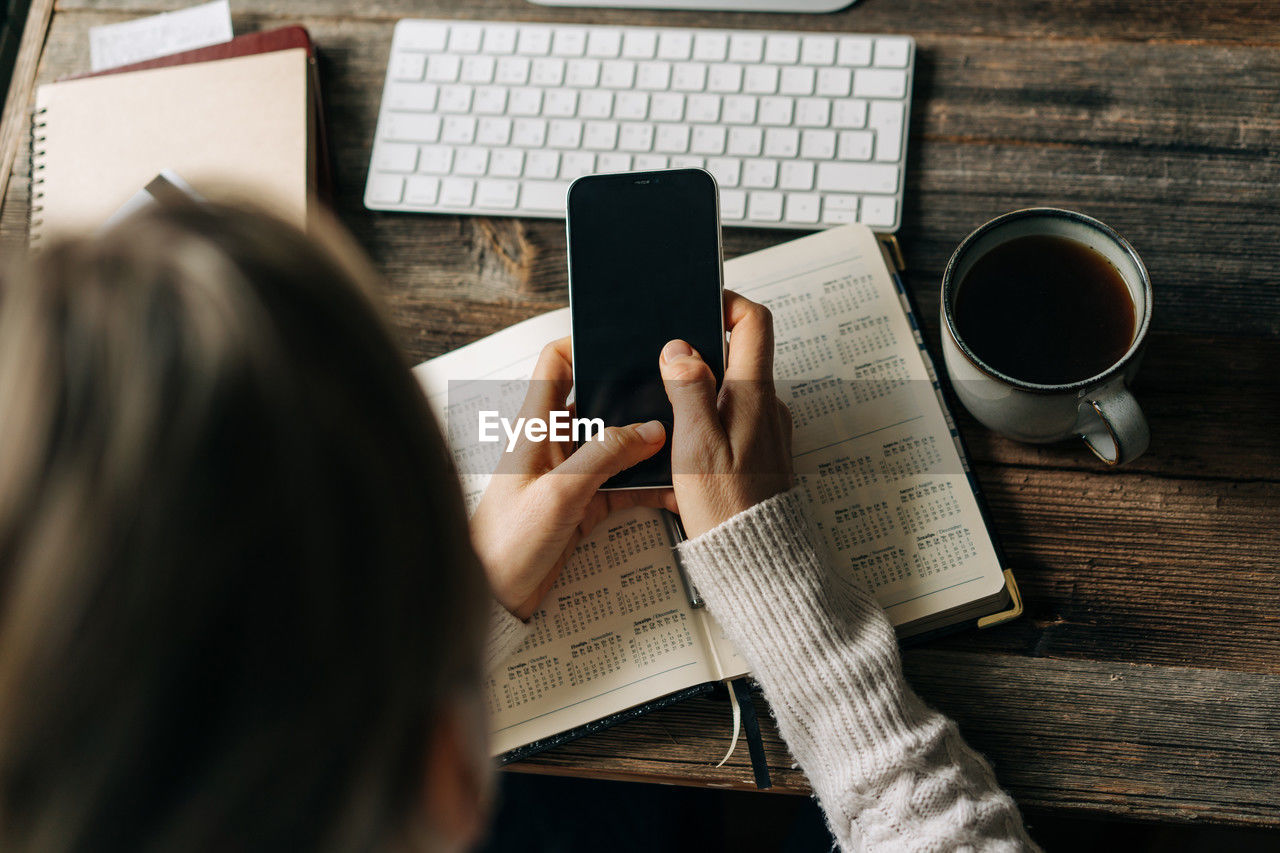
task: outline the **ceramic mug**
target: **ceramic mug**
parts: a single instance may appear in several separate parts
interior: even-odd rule
[[[1055,208],[1032,208],[1011,212],[987,222],[964,239],[950,258],[943,276],[941,297],[942,345],[945,365],[958,398],[976,419],[997,432],[1020,441],[1046,444],[1078,434],[1095,454],[1109,465],[1125,464],[1142,454],[1149,444],[1148,423],[1128,387],[1137,370],[1152,314],[1152,290],[1147,270],[1132,246],[1110,227],[1084,214]],[[958,332],[954,311],[959,288],[975,262],[996,247],[1020,236],[1053,235],[1079,242],[1102,255],[1120,273],[1132,300],[1136,324],[1131,344],[1121,357],[1099,374],[1074,382],[1049,385],[1021,380],[991,367],[975,354]]]

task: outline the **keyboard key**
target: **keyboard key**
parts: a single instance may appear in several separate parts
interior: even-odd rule
[[[727,148],[729,154],[740,156],[758,156],[762,151],[763,129],[756,127],[735,127],[730,129]]]
[[[540,148],[546,143],[547,121],[539,118],[520,118],[513,121],[511,144],[526,148]]]
[[[630,60],[610,60],[601,63],[601,71],[600,86],[612,89],[628,89],[633,86],[636,72],[636,63]]]
[[[837,136],[835,131],[825,130],[807,130],[803,132],[800,151],[800,156],[807,159],[818,160],[827,160],[836,156]]]
[[[757,102],[757,98],[749,95],[727,96],[723,100],[722,121],[728,124],[742,124],[749,125],[755,123]]]
[[[439,203],[447,207],[462,208],[471,207],[475,184],[474,180],[467,178],[443,178],[441,184]]]
[[[560,118],[567,118],[575,116],[577,112],[578,94],[571,90],[554,90],[548,92],[544,100],[544,107],[543,114],[549,117]]]
[[[874,136],[870,131],[844,131],[839,134],[838,152],[840,160],[867,160],[871,159]]]
[[[796,101],[795,124],[801,127],[825,127],[830,123],[831,101],[823,98],[803,98]]]
[[[456,152],[453,171],[456,174],[471,176],[481,176],[487,174],[489,154],[488,149],[469,147],[463,147]]]
[[[517,149],[500,149],[492,152],[490,156],[489,169],[489,174],[496,177],[504,177],[513,178],[520,177],[523,172],[525,155],[524,151]]]
[[[560,86],[564,83],[565,65],[564,60],[556,57],[540,57],[532,61],[531,66],[530,82],[536,86],[547,88]]]
[[[859,97],[901,98],[905,96],[906,86],[906,71],[889,69],[860,69],[855,72],[854,81],[854,94]]]
[[[758,63],[763,59],[764,49],[764,37],[756,34],[736,33],[730,36],[729,60],[733,62],[746,63]]]
[[[690,130],[689,126],[674,124],[662,124],[657,127],[655,138],[655,150],[664,153],[683,153],[689,150]]]
[[[455,24],[450,29],[448,44],[448,50],[452,53],[477,53],[480,49],[483,36],[483,28],[477,25]]]
[[[849,195],[829,195],[824,199],[823,210],[823,220],[829,224],[843,224],[857,221],[858,201],[857,196]]]
[[[686,102],[685,120],[689,122],[704,123],[712,123],[717,121],[720,115],[721,97],[717,95],[690,95]]]
[[[544,56],[549,53],[551,44],[551,28],[539,27],[527,27],[520,30],[517,43],[517,53],[527,56]]]
[[[571,28],[561,28],[555,30],[552,40],[551,52],[553,56],[568,57],[580,57],[585,53],[586,45],[586,30]]]
[[[777,92],[779,79],[779,69],[773,66],[753,65],[746,68],[744,79],[743,91],[752,94],[772,94]]]
[[[626,123],[621,126],[619,137],[619,148],[624,151],[639,152],[647,152],[652,149],[654,137],[654,127],[648,124]]]
[[[404,178],[398,175],[382,174],[376,174],[370,176],[366,194],[368,201],[374,204],[397,204],[401,201],[404,185]]]
[[[514,27],[487,26],[485,30],[482,45],[482,49],[485,53],[504,56],[514,53],[516,49],[517,31]]]
[[[676,122],[684,119],[685,101],[685,96],[672,93],[662,93],[652,96],[650,103],[650,119],[654,121],[667,122]]]
[[[690,152],[697,154],[723,154],[725,150],[726,138],[726,130],[723,126],[705,125],[699,125],[694,128],[691,139]]]
[[[388,74],[393,80],[411,81],[422,81],[426,64],[426,57],[421,54],[400,53],[393,56],[388,68]]]
[[[503,56],[497,60],[494,79],[498,84],[524,86],[529,80],[531,63],[529,58],[522,56]]]
[[[710,158],[707,162],[707,169],[715,178],[720,189],[736,187],[740,181],[741,171],[741,161],[734,158]]]
[[[477,128],[476,139],[479,144],[492,147],[505,146],[509,144],[512,136],[512,120],[505,117],[486,117],[479,120]]]
[[[669,88],[671,75],[671,66],[664,62],[644,62],[637,65],[636,87],[640,89],[660,91],[664,91]]]
[[[564,213],[566,194],[568,187],[567,183],[543,181],[526,181],[522,182],[520,200],[522,207],[532,210],[549,211]]]
[[[440,88],[439,93],[438,108],[441,113],[465,114],[470,112],[474,93],[473,87],[462,85],[448,85]]]
[[[580,147],[582,138],[583,125],[581,121],[560,119],[551,121],[548,130],[547,144],[552,147],[575,149]]]
[[[407,20],[403,20],[397,24],[395,32],[395,46],[402,49],[429,52],[438,52],[444,50],[447,42],[448,26],[434,22]]]
[[[614,95],[611,91],[593,90],[582,93],[579,100],[578,115],[584,118],[603,119],[610,118],[613,110]]]
[[[880,161],[896,162],[901,153],[905,106],[902,102],[888,101],[876,101],[871,103],[868,125],[876,131],[876,141],[875,160]]]
[[[671,87],[677,91],[702,91],[706,86],[707,69],[705,65],[698,63],[677,63],[672,68]]]
[[[668,168],[669,162],[667,157],[659,155],[646,154],[635,156],[633,165],[634,169],[641,171],[659,170]]]
[[[747,218],[751,220],[766,222],[775,222],[781,220],[783,209],[783,194],[776,192],[754,192],[749,195]]]
[[[451,115],[444,119],[441,135],[441,140],[447,144],[456,145],[469,145],[474,141],[477,121],[474,117]]]
[[[891,194],[896,192],[898,181],[898,168],[894,165],[834,163],[820,163],[818,167],[818,187],[819,191],[851,192],[868,191],[876,193]]]
[[[818,69],[815,90],[818,95],[829,97],[844,98],[850,94],[852,82],[852,69],[840,67],[831,67]]]
[[[629,30],[624,33],[622,51],[622,57],[629,59],[640,59],[645,60],[655,58],[657,43],[657,34],[650,30]]]
[[[608,29],[592,30],[588,36],[587,49],[586,53],[589,57],[610,59],[618,57],[621,53],[622,31]]]
[[[792,124],[793,106],[792,98],[780,97],[766,97],[760,99],[758,115],[758,120],[760,124],[785,126]]]
[[[705,168],[705,162],[703,158],[689,155],[682,155],[671,157],[671,168]]]
[[[453,83],[458,81],[461,68],[461,57],[451,54],[434,54],[426,66],[426,74],[425,78],[428,82],[443,83]]]
[[[527,88],[520,88],[511,90],[508,101],[508,114],[515,116],[538,116],[542,110],[543,95],[541,89]]]
[[[723,62],[727,56],[728,48],[728,36],[722,33],[710,32],[698,32],[694,38],[693,58],[698,61],[705,62]]]
[[[631,161],[632,159],[630,155],[613,153],[614,154],[604,154],[598,155],[597,160],[596,167],[599,172],[613,173],[630,171],[631,167]]]
[[[591,88],[598,85],[600,76],[600,61],[595,59],[577,59],[567,62],[565,78],[566,85],[581,88]]]
[[[791,65],[799,61],[799,52],[800,40],[798,36],[788,35],[771,35],[766,38],[765,57],[765,62],[781,65]]]
[[[590,121],[585,124],[583,136],[583,147],[599,151],[611,151],[617,146],[619,128],[617,124],[613,122]]]
[[[642,92],[622,92],[617,95],[615,102],[614,116],[619,119],[638,121],[643,120],[648,116],[649,108],[649,95]]]
[[[892,197],[864,196],[862,202],[862,220],[864,224],[873,227],[893,227],[896,217],[896,200]]]
[[[734,64],[717,64],[709,66],[706,88],[711,92],[728,93],[736,93],[741,91],[743,82],[743,71],[742,66]]]
[[[503,115],[506,111],[508,91],[505,87],[493,86],[485,86],[475,90],[473,98],[473,111],[480,115]]]
[[[571,180],[595,172],[595,153],[577,151],[563,154],[561,164],[561,178]]]
[[[868,102],[860,99],[836,100],[833,111],[832,126],[839,128],[861,128],[866,125]]]
[[[815,36],[807,36],[802,39],[800,62],[806,65],[817,65],[822,66],[831,65],[835,62],[836,48],[836,41],[835,37]]]
[[[432,205],[436,203],[439,192],[439,179],[435,177],[416,175],[407,178],[405,187],[404,198],[405,203],[421,205]]]
[[[418,167],[418,171],[429,174],[446,175],[450,173],[452,167],[454,151],[450,146],[422,146]]]
[[[720,193],[720,210],[722,219],[729,220],[741,220],[745,217],[746,207],[746,193],[739,190],[727,190]]]
[[[687,31],[673,30],[660,33],[658,43],[658,58],[663,60],[674,61],[686,60],[690,58],[692,49],[693,34]]]
[[[560,163],[560,156],[558,152],[546,150],[548,151],[530,151],[526,157],[524,174],[526,178],[545,179],[554,179],[558,175]]]
[[[765,131],[764,144],[764,156],[779,159],[785,158],[790,159],[798,156],[800,135],[799,131],[791,128],[770,128]]]
[[[407,142],[419,142],[428,143],[437,141],[441,128],[441,118],[437,115],[406,113],[387,113],[384,117],[384,122],[379,128],[380,136],[385,139]]]
[[[409,144],[388,143],[376,145],[372,162],[373,168],[379,171],[396,172],[411,172],[415,170],[418,156],[418,146]]]
[[[482,208],[505,209],[515,209],[519,191],[519,183],[515,181],[487,180],[481,180],[477,182],[475,204]]]
[[[796,95],[801,96],[813,94],[815,88],[816,72],[814,68],[806,66],[784,68],[781,70],[779,92],[785,95]]]
[[[877,38],[875,43],[874,54],[874,65],[882,67],[905,68],[909,65],[910,41],[905,38],[886,38]]]
[[[865,37],[846,37],[838,39],[837,64],[848,67],[858,67],[870,65],[872,53],[872,39]]]
[[[810,190],[813,186],[815,166],[812,162],[800,160],[792,160],[781,164],[779,184],[781,188],[791,190]]]
[[[762,189],[773,189],[777,184],[778,164],[774,160],[752,159],[744,162],[742,183],[744,187]]]
[[[821,196],[813,193],[787,193],[786,199],[785,217],[788,221],[807,224],[815,224],[820,220]]]
[[[461,64],[460,76],[461,82],[473,84],[487,84],[493,82],[496,65],[496,61],[493,56],[481,54],[464,58]]]
[[[438,87],[432,84],[420,83],[393,83],[387,87],[383,109],[417,111],[429,112],[435,109],[438,92]]]

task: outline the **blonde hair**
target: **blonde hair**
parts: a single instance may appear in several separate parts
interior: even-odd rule
[[[431,719],[458,686],[478,684],[485,587],[468,542],[460,490],[440,434],[379,313],[364,294],[350,252],[327,253],[295,229],[263,214],[215,204],[148,212],[99,237],[53,244],[0,283],[0,849],[19,850],[365,849],[385,845],[401,831],[420,791]],[[320,229],[328,244],[346,244],[334,229]]]

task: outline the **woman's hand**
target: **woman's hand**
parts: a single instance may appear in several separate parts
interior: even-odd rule
[[[485,569],[493,594],[510,612],[525,620],[532,615],[583,536],[612,511],[639,505],[675,508],[671,490],[598,491],[607,479],[657,453],[666,439],[664,427],[657,420],[642,424],[607,428],[602,438],[589,441],[575,451],[573,442],[530,441],[522,435],[513,451],[504,454],[471,521],[472,541]],[[566,337],[544,347],[519,416],[549,419],[552,410],[567,410],[566,400],[573,383],[570,340]]]
[[[675,414],[672,441],[672,463],[675,498],[686,534],[693,538],[757,503],[789,489],[792,485],[791,418],[786,406],[777,398],[773,378],[774,345],[771,313],[766,308],[735,293],[725,291],[725,318],[730,337],[724,384],[717,396],[713,371],[685,341],[669,341],[660,354],[660,370]]]

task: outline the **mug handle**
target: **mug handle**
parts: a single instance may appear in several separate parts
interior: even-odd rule
[[[1116,382],[1085,398],[1081,407],[1087,406],[1081,438],[1100,459],[1110,466],[1128,463],[1142,454],[1148,448],[1150,435],[1147,421],[1135,398],[1123,382]]]

